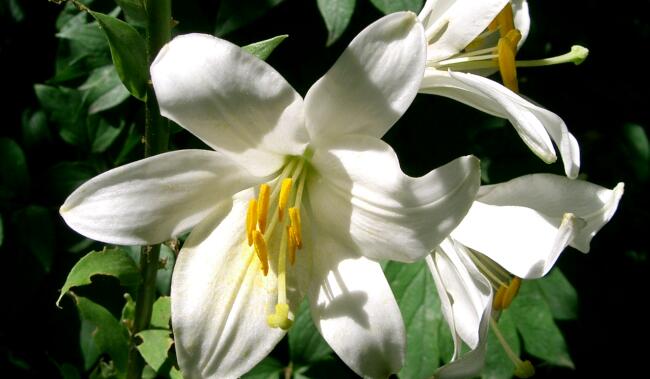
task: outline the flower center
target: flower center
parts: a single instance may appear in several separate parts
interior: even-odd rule
[[[275,312],[267,316],[267,323],[272,327],[277,327],[287,330],[292,325],[292,321],[289,317],[289,306],[287,302],[286,276],[287,272],[287,259],[293,266],[296,258],[296,251],[302,248],[302,234],[300,210],[306,175],[305,162],[304,158],[292,158],[285,166],[279,177],[272,181],[270,185],[265,183],[260,185],[258,198],[249,200],[246,221],[246,233],[248,245],[254,249],[255,253],[261,264],[261,269],[266,277],[269,270],[269,264],[272,259],[277,259],[277,302],[275,306]],[[271,241],[276,239],[280,235],[279,248],[277,252],[270,251]]]
[[[486,69],[498,69],[504,85],[514,92],[518,92],[517,67],[530,67],[545,66],[571,62],[577,65],[583,62],[587,58],[588,49],[578,45],[572,46],[571,51],[558,56],[535,60],[516,60],[517,46],[521,38],[521,32],[515,28],[512,6],[509,2],[490,24],[486,30],[478,36],[461,52],[447,59],[436,62],[428,62],[428,66],[436,69],[458,71],[468,71]]]

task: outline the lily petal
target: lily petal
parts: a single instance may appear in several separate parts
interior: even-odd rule
[[[403,261],[413,261],[423,257],[458,225],[471,205],[479,184],[479,161],[473,156],[462,157],[419,178],[409,177],[401,171],[397,156],[390,146],[379,139],[367,136],[355,135],[316,150],[312,163],[319,175],[313,175],[308,184],[310,203],[319,222],[332,236],[352,250],[372,259],[389,259]]]
[[[425,60],[425,44],[422,26],[412,12],[399,12],[385,16],[364,29],[351,43],[331,69],[311,87],[305,98],[307,127],[312,140],[353,133],[365,134],[377,137],[382,137],[406,110],[416,95],[422,78]]]
[[[427,60],[436,62],[447,58],[461,51],[480,34],[485,30],[492,21],[508,2],[508,0],[427,0],[419,16],[424,25],[427,41],[429,46],[427,52]]]
[[[508,119],[512,124],[522,139],[534,153],[547,163],[551,163],[557,160],[551,138],[557,145],[561,154],[566,175],[571,178],[577,177],[580,165],[580,157],[578,143],[559,116],[528,101],[496,82],[478,75],[456,72],[444,72],[427,68],[420,92],[449,97],[492,115]]]
[[[528,4],[527,0],[511,0],[513,11],[514,24],[516,29],[520,31],[521,35],[521,38],[518,44],[518,50],[526,40],[528,36],[530,29],[531,22]]]
[[[624,183],[618,183],[616,187],[611,190],[589,182],[578,180],[570,180],[561,176],[549,174],[535,174],[523,176],[500,184],[484,186],[480,188],[477,200],[490,205],[510,205],[530,208],[548,217],[560,220],[565,213],[571,213],[586,223],[585,227],[575,236],[570,245],[583,252],[588,252],[591,239],[613,216],[624,191]]]
[[[379,378],[386,378],[391,374],[398,372],[403,365],[405,353],[405,333],[403,321],[396,302],[379,264],[351,253],[334,239],[322,234],[315,240],[314,263],[314,277],[309,294],[312,316],[317,327],[325,339],[343,361],[358,374],[364,377]]]
[[[158,155],[116,168],[95,177],[82,185],[66,199],[60,210],[61,215],[71,228],[87,237],[103,242],[122,245],[141,245],[158,243],[189,230],[215,209],[221,201],[246,188],[258,183],[261,179],[250,174],[243,168],[220,153],[203,150],[180,150]]]
[[[193,230],[180,253],[173,272],[171,296],[172,300],[172,321],[179,364],[184,376],[188,378],[237,378],[248,371],[269,353],[285,333],[281,329],[269,327],[266,320],[275,299],[272,289],[276,288],[276,278],[271,272],[265,277],[262,272],[259,259],[245,241],[245,229],[246,201],[224,202],[220,208]],[[253,191],[245,191],[253,197]]]
[[[468,256],[464,247],[447,237],[432,254],[426,257],[426,261],[433,276],[443,304],[443,314],[448,323],[453,334],[457,335],[472,349],[476,349],[481,339],[481,325],[487,308],[488,312],[492,302],[492,290],[490,284],[485,277],[481,274]]]
[[[176,122],[216,150],[225,153],[257,175],[267,175],[277,170],[283,164],[285,155],[301,155],[307,143],[307,133],[304,127],[303,101],[299,94],[290,86],[282,76],[269,65],[246,52],[237,46],[213,36],[201,34],[189,34],[175,38],[161,50],[151,67],[151,76],[162,115]]]

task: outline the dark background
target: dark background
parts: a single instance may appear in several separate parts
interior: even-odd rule
[[[614,218],[592,242],[592,251],[586,256],[569,247],[557,263],[579,292],[579,319],[560,323],[577,370],[538,368],[539,377],[581,377],[609,374],[647,375],[648,314],[644,309],[648,302],[648,188],[647,165],[644,173],[627,132],[630,124],[639,125],[647,131],[650,111],[647,68],[650,27],[647,10],[650,1],[634,1],[618,6],[602,2],[531,0],[530,5],[533,21],[531,35],[519,55],[524,60],[561,54],[577,43],[590,48],[589,58],[580,66],[568,65],[520,70],[520,92],[561,116],[580,143],[582,155],[582,178],[612,189],[620,181],[625,182],[625,194]],[[63,310],[53,305],[69,270],[80,256],[61,251],[55,254],[51,271],[45,273],[21,244],[12,239],[12,224],[9,214],[17,205],[3,201],[0,205],[4,227],[4,242],[0,250],[0,377],[42,378],[59,376],[54,362],[67,362],[82,366],[78,344],[78,317],[71,302],[63,301]],[[559,162],[548,167],[530,153],[510,126],[450,100],[419,94],[409,112],[385,138],[398,152],[403,169],[412,176],[421,174],[460,155],[473,153],[483,160],[484,177],[494,183],[532,172],[563,173]],[[0,135],[21,142],[20,120],[24,109],[39,107],[32,86],[53,76],[56,47],[54,20],[62,7],[44,0],[19,0],[25,17],[18,21],[10,16],[7,1],[3,0],[0,19],[1,123]],[[359,0],[350,27],[337,43],[325,49],[326,30],[313,0],[287,0],[250,25],[227,36],[233,42],[242,45],[280,34],[290,34],[268,60],[302,95],[328,69],[355,34],[381,15],[367,0]],[[64,198],[45,185],[51,161],[70,154],[65,144],[54,135],[49,141],[26,153],[32,180],[31,191],[23,195],[22,202],[35,202],[51,210],[56,223],[55,240],[62,246],[72,237],[56,213]],[[175,33],[194,31],[213,32],[219,1],[176,1],[174,16],[180,23]],[[108,290],[117,284],[108,279],[99,284]]]

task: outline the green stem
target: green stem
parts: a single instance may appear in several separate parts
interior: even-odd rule
[[[148,328],[150,323],[153,304],[156,298],[156,275],[160,265],[159,261],[160,245],[142,247],[140,261],[142,280],[136,300],[135,317],[132,332],[133,336]],[[149,64],[153,61],[159,50],[170,40],[171,18],[171,0],[145,0],[145,7],[148,13],[147,32],[147,52]],[[145,105],[145,131],[144,135],[145,151],[145,157],[149,157],[167,151],[169,135],[169,128],[167,120],[161,117],[153,86],[149,85],[147,89],[147,97]],[[130,346],[127,370],[127,379],[141,379],[144,362],[136,347],[136,341],[134,337]]]

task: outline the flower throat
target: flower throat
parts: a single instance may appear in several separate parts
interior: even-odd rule
[[[277,302],[275,306],[275,312],[267,316],[267,322],[270,327],[279,328],[286,330],[290,328],[293,322],[289,317],[289,306],[287,300],[286,278],[287,270],[287,259],[292,266],[296,258],[296,251],[302,248],[302,234],[300,208],[306,175],[304,158],[294,158],[287,163],[279,177],[273,183],[273,188],[266,183],[260,185],[258,198],[249,200],[246,221],[246,234],[248,246],[252,248],[260,262],[260,266],[264,276],[268,275],[270,262],[273,258],[277,258]],[[269,247],[272,238],[276,238],[276,230],[280,235],[279,248],[276,255]]]

